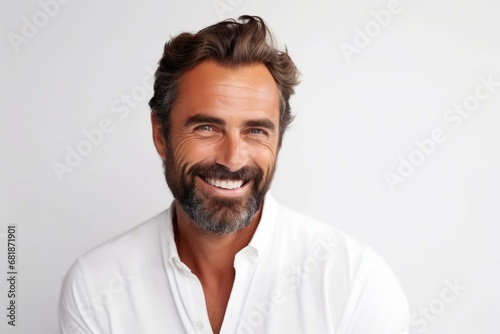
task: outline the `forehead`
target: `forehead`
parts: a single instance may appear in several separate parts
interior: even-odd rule
[[[213,62],[205,61],[184,73],[180,80],[179,93],[174,109],[182,109],[184,115],[194,112],[237,114],[245,113],[247,115],[264,116],[274,119],[279,118],[279,105],[280,101],[278,88],[270,72],[264,64],[259,63],[244,65],[232,68],[224,67]]]

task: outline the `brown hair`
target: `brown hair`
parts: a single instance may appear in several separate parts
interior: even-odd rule
[[[183,73],[204,61],[213,61],[220,65],[230,67],[258,62],[264,64],[272,75],[279,89],[281,102],[280,104],[279,146],[281,146],[283,134],[286,129],[293,119],[289,102],[290,97],[294,92],[294,88],[299,82],[299,74],[298,70],[289,56],[286,47],[284,52],[276,49],[271,32],[260,17],[244,15],[239,17],[239,22],[233,19],[223,21],[203,29],[196,34],[182,33],[168,41],[165,45],[163,55],[159,62],[159,66],[155,74],[154,94],[149,103],[153,113],[158,117],[162,126],[163,135],[169,143],[169,115],[178,95],[180,79]]]

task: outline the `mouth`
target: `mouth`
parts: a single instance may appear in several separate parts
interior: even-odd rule
[[[246,183],[242,180],[227,180],[223,179],[207,178],[203,178],[204,181],[213,186],[218,188],[231,190],[240,188]]]

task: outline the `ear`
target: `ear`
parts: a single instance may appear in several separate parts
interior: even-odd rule
[[[158,153],[163,160],[166,158],[166,145],[163,136],[162,128],[160,122],[158,118],[154,112],[151,112],[152,134],[155,147]]]

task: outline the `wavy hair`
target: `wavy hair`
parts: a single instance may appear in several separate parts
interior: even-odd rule
[[[293,119],[289,102],[290,97],[294,94],[294,88],[299,82],[299,72],[289,55],[286,46],[284,51],[278,50],[271,32],[261,17],[244,15],[239,17],[238,21],[231,19],[225,20],[205,28],[194,34],[185,32],[174,37],[165,44],[163,55],[159,62],[159,67],[155,73],[154,94],[149,103],[152,111],[160,121],[164,138],[169,142],[170,113],[178,95],[180,81],[183,74],[203,61],[212,61],[220,65],[231,68],[242,65],[254,63],[262,63],[267,67],[276,82],[280,95],[279,147],[281,147],[283,134]]]

